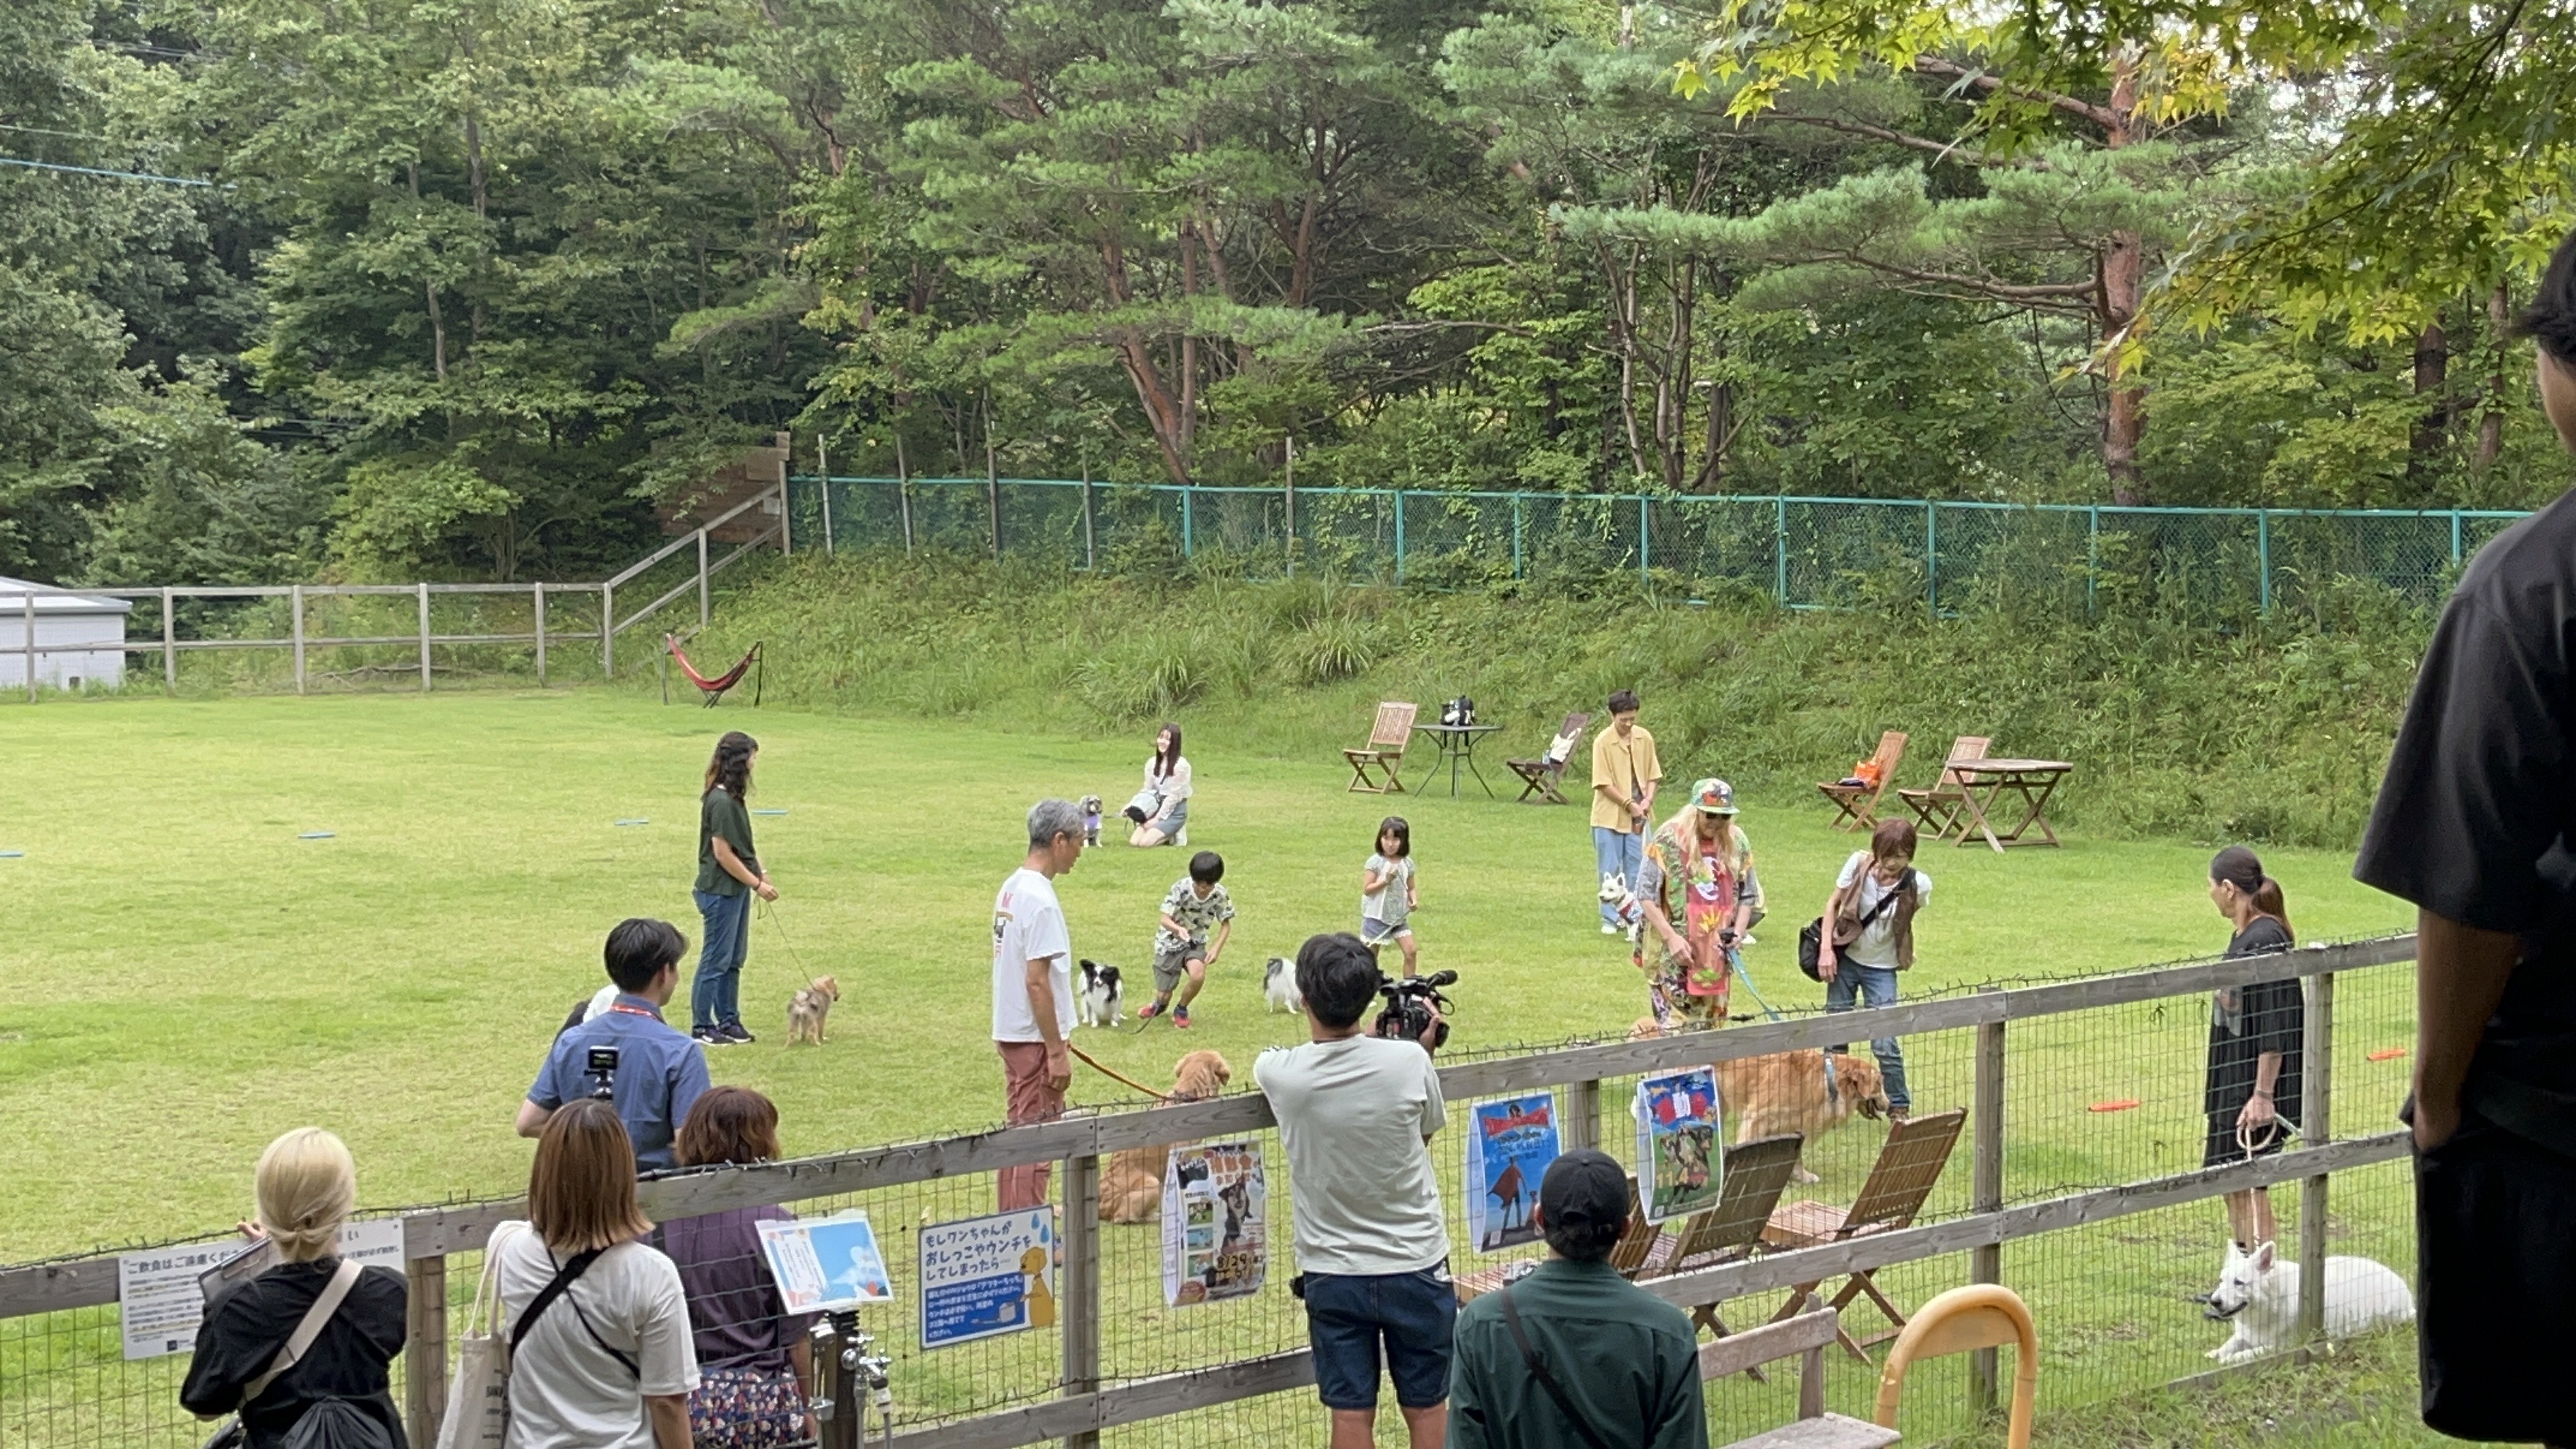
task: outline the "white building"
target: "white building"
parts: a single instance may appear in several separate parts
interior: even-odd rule
[[[0,576],[0,687],[24,688],[28,678],[29,600],[31,593],[35,677],[41,684],[74,691],[90,684],[116,685],[122,682],[127,618],[134,606],[125,600],[62,591]]]

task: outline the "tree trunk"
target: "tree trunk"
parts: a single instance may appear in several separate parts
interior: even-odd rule
[[[2416,340],[2413,355],[2413,391],[2421,408],[2411,432],[2407,473],[2408,481],[2420,496],[2431,488],[2448,440],[2447,338],[2438,316],[2424,327]]]
[[[2504,400],[2506,396],[2505,341],[2510,324],[2510,301],[2506,284],[2500,282],[2488,296],[2489,345],[2494,364],[2480,423],[2474,462],[2477,470],[2482,474],[2496,462],[2501,450]]]
[[[2121,354],[2141,301],[2143,274],[2143,238],[2133,230],[2113,231],[2098,265],[2098,318],[2108,358],[2105,373],[2108,390],[2103,439],[2103,457],[2114,502],[2131,506],[2145,503],[2149,495],[2136,458],[2143,429],[2143,388],[2128,380]],[[2132,125],[2139,93],[2137,48],[2124,46],[2116,66],[2109,104],[2115,123],[2106,130],[2105,147],[2116,150],[2136,139]]]
[[[424,280],[428,318],[432,323],[434,377],[443,383],[447,377],[443,316],[438,288],[434,277]],[[408,162],[408,174],[411,193],[417,207],[421,200],[417,162]]]

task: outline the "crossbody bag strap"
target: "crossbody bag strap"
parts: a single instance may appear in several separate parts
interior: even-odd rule
[[[1610,1449],[1606,1443],[1577,1410],[1538,1354],[1527,1336],[1511,1292],[1508,1288],[1500,1292],[1501,1310],[1507,1327],[1521,1353],[1528,1368],[1589,1449]]]
[[[303,1358],[329,1320],[334,1316],[362,1271],[360,1264],[344,1257],[311,1306],[307,1310],[267,1371],[246,1384],[241,1403],[246,1406],[257,1398],[278,1378]]]
[[[510,1350],[514,1359],[521,1344],[544,1313],[558,1297],[567,1297],[572,1283],[606,1252],[607,1248],[596,1248],[575,1255],[560,1266],[556,1274],[522,1314],[510,1336]],[[588,1319],[577,1299],[567,1298],[584,1330],[600,1348],[640,1378],[640,1366],[633,1357],[608,1344]]]
[[[1877,905],[1857,919],[1852,935],[1848,938],[1841,937],[1838,924],[1836,929],[1837,945],[1845,944],[1865,933],[1894,903],[1899,895],[1911,888],[1914,872],[1909,866],[1906,876],[1900,879],[1899,883],[1885,891]],[[1854,889],[1859,888],[1856,881]]]

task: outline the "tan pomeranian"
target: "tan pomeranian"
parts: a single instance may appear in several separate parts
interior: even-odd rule
[[[835,978],[827,975],[817,978],[808,986],[794,993],[788,1009],[788,1041],[790,1045],[804,1040],[818,1046],[823,1044],[829,1011],[840,995]]]

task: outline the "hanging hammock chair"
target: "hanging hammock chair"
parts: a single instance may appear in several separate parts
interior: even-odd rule
[[[755,689],[754,706],[759,706],[766,668],[762,666],[762,645],[756,642],[743,658],[722,675],[710,677],[703,675],[693,666],[683,651],[677,636],[666,634],[665,641],[668,654],[695,687],[702,693],[704,706],[711,708],[750,671],[754,677]]]

